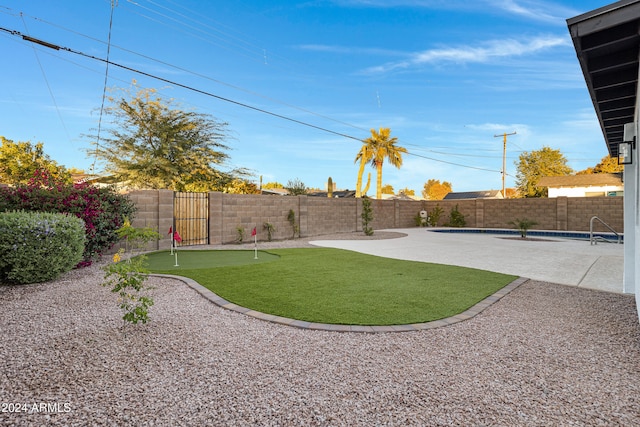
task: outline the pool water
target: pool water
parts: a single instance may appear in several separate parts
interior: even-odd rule
[[[442,228],[440,229],[427,230],[431,232],[456,233],[485,234],[511,235],[520,236],[520,231],[515,229],[490,229],[468,228]],[[563,238],[590,241],[590,232],[562,231],[540,230],[527,230],[527,236],[536,237],[544,236],[549,237]],[[616,243],[617,241],[617,236],[612,233],[598,232],[594,232],[594,237],[598,237]],[[620,238],[621,244],[624,240],[624,236],[620,233]]]

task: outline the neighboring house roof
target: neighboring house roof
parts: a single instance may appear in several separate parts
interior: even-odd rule
[[[401,193],[397,195],[391,194],[382,194],[382,199],[385,200],[409,200],[414,201],[421,200],[420,198],[402,193]]]
[[[337,190],[332,192],[333,198],[355,198],[355,190]],[[328,193],[326,191],[322,192],[321,191],[317,192],[309,193],[306,195],[313,197],[328,197]]]
[[[269,189],[261,189],[261,194],[266,195],[287,195],[289,194],[288,190],[287,190],[283,188],[271,188]]]
[[[473,199],[501,199],[503,198],[502,194],[500,190],[490,190],[486,191],[464,192],[451,192],[447,194],[444,198],[444,200],[450,200]]]
[[[599,173],[597,174],[571,175],[567,176],[560,176],[542,177],[538,182],[538,186],[543,187],[550,187],[554,188],[565,187],[579,187],[602,186],[622,186],[623,184],[621,174],[615,174]]]
[[[107,181],[114,181],[111,175],[103,176],[93,174],[79,173],[77,174],[71,174],[72,181],[75,183],[80,183],[87,182],[91,183]]]

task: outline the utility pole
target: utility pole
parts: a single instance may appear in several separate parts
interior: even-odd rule
[[[516,131],[513,132],[508,134],[506,133],[495,135],[493,136],[496,137],[503,137],[503,157],[502,178],[502,192],[503,198],[506,198],[505,189],[506,166],[506,152],[507,136],[516,135]]]

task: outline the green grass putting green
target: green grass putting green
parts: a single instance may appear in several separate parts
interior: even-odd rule
[[[180,274],[180,271],[185,270],[205,269],[234,266],[249,265],[257,264],[279,260],[279,256],[275,254],[263,251],[257,251],[258,259],[255,259],[255,255],[254,251],[240,250],[186,250],[178,249],[178,266],[175,266],[175,256],[169,251],[161,251],[152,253],[147,255],[147,266],[152,271],[164,270],[166,272],[170,271],[174,274]]]
[[[230,302],[265,313],[312,322],[360,325],[387,325],[420,323],[448,317],[464,311],[513,281],[517,277],[482,270],[378,257],[344,250],[325,248],[305,248],[301,249],[280,249],[259,252],[259,263],[253,263],[253,251],[183,251],[178,252],[180,269],[165,268],[171,261],[157,264],[156,256],[170,258],[167,252],[149,255],[150,270],[157,273],[177,274],[191,278]],[[197,252],[201,252],[200,256],[211,256],[205,266],[186,268],[188,256]],[[227,256],[244,260],[238,264],[222,266],[222,259]]]

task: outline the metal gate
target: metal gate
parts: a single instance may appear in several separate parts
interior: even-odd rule
[[[182,240],[178,245],[181,246],[209,244],[209,193],[203,193],[174,192],[174,219],[173,224],[174,230],[178,232]]]

